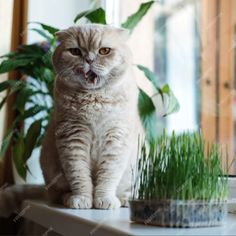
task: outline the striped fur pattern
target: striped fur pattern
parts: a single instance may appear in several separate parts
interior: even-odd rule
[[[141,128],[137,107],[138,91],[131,68],[132,66],[131,53],[125,42],[128,37],[128,32],[123,29],[95,24],[84,24],[57,33],[60,43],[53,56],[53,63],[57,75],[54,94],[55,102],[55,108],[43,145],[41,156],[41,165],[50,197],[54,201],[62,201],[67,208],[89,208],[93,207],[104,209],[116,208],[127,205],[131,184],[131,164],[136,160],[138,135]],[[107,55],[99,55],[99,49],[104,47],[111,49]],[[97,75],[95,79],[91,76],[91,71]],[[77,47],[76,55],[71,54]]]

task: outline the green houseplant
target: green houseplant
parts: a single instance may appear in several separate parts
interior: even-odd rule
[[[0,110],[13,94],[17,97],[13,109],[17,115],[12,125],[8,130],[1,145],[0,154],[1,159],[8,148],[12,147],[12,157],[19,175],[25,179],[28,168],[27,161],[35,148],[40,147],[53,107],[53,88],[55,75],[52,67],[51,56],[57,44],[57,39],[55,34],[59,29],[45,24],[33,22],[41,27],[39,28],[32,28],[32,30],[44,37],[46,41],[38,44],[22,45],[14,52],[2,56],[2,61],[0,65],[0,73],[10,72],[16,70],[28,79],[17,78],[0,83],[0,92],[7,91],[5,96],[0,103]],[[155,125],[156,123],[155,108],[151,98],[140,88],[139,104],[140,116],[146,129],[149,138],[155,136]],[[162,86],[158,84],[155,74],[143,65],[136,65],[152,83],[156,90],[156,94],[160,96],[163,100],[168,98],[169,104],[167,108],[166,115],[179,110],[179,105],[175,97],[167,84]],[[139,9],[126,20],[121,26],[132,31],[154,3],[154,1],[150,1],[140,5]],[[82,18],[86,18],[88,22],[106,24],[105,11],[101,8],[93,10],[85,11],[76,16],[74,23],[78,22]],[[26,128],[20,128],[22,123],[26,124]]]
[[[191,133],[185,133],[178,136],[173,132],[169,138],[165,132],[159,138],[152,141],[148,144],[143,142],[141,145],[138,161],[134,175],[132,194],[132,198],[130,202],[131,210],[131,220],[148,224],[152,224],[161,226],[184,227],[192,227],[220,225],[224,220],[226,213],[227,181],[221,164],[222,154],[219,145],[206,146],[205,142],[199,133],[189,134]]]

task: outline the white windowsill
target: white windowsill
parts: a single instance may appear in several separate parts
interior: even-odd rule
[[[227,220],[223,226],[219,227],[197,228],[183,229],[179,228],[164,228],[139,224],[131,223],[129,219],[129,209],[125,208],[114,210],[98,210],[94,209],[84,210],[77,210],[67,209],[57,206],[48,205],[47,203],[35,201],[24,201],[22,208],[23,216],[39,224],[60,234],[68,236],[76,236],[81,235],[85,236],[89,235],[104,236],[108,236],[143,235],[143,236],[152,235],[235,235],[236,229],[236,215],[228,214]]]

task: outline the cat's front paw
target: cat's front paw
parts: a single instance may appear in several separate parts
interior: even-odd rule
[[[78,195],[74,195],[70,193],[68,194],[66,194],[63,198],[63,202],[66,207],[76,209],[87,209],[92,208],[92,198],[84,196]]]
[[[120,197],[122,198],[119,198],[121,203],[121,207],[128,207],[129,205],[129,199],[124,197]]]
[[[95,197],[94,202],[94,207],[100,209],[115,209],[120,207],[121,205],[121,203],[119,199],[115,196],[105,196],[103,197]]]
[[[128,207],[129,206],[129,202],[130,196],[131,195],[130,192],[125,192],[119,195],[118,193],[118,197],[121,203],[121,207]]]

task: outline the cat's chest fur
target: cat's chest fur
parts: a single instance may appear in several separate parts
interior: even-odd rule
[[[135,126],[137,115],[137,107],[136,90],[132,91],[123,86],[115,91],[93,91],[85,93],[81,92],[71,93],[66,93],[62,92],[56,95],[56,117],[58,125],[57,126],[57,132],[66,134],[65,133],[72,128],[76,129],[81,127],[87,130],[86,132],[92,136],[90,148],[90,159],[96,161],[100,154],[99,154],[104,148],[104,144],[106,143],[106,139],[109,135],[117,138],[117,134],[123,133],[123,135],[128,136],[131,130],[133,130]]]
[[[70,123],[70,119],[79,124],[82,123],[86,123],[96,128],[100,124],[96,122],[101,122],[105,120],[109,120],[116,119],[115,117],[122,117],[122,114],[128,112],[129,102],[128,94],[124,93],[117,93],[111,94],[104,91],[102,92],[96,92],[80,93],[80,92],[72,94],[60,94],[57,98],[57,114],[61,119],[66,118]]]

